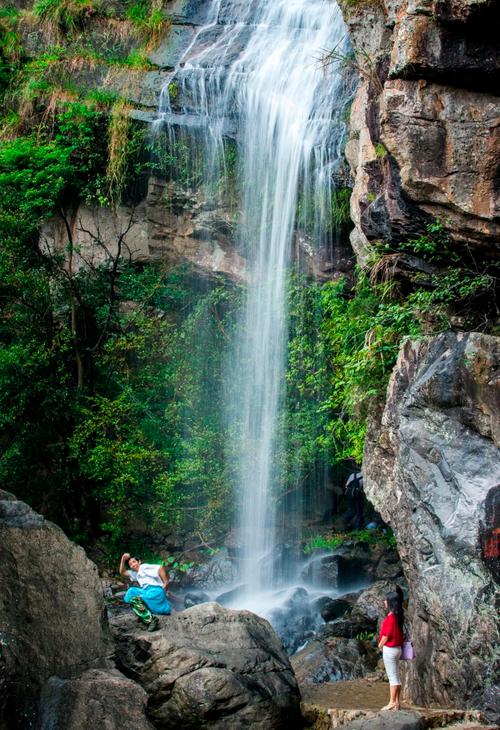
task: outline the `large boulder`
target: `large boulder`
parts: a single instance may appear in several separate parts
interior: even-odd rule
[[[375,583],[360,593],[352,612],[354,618],[365,619],[377,623],[385,616],[384,602],[388,593],[395,591],[396,584],[392,581],[381,580]]]
[[[162,620],[160,629],[152,634],[140,629],[132,616],[125,615],[112,619],[112,628],[117,648],[117,660],[122,671],[140,683],[148,694],[148,717],[158,729],[201,730],[205,728],[230,729],[250,727],[263,730],[300,727],[300,695],[290,662],[278,638],[267,621],[247,611],[234,611],[211,603],[193,607],[180,614]]]
[[[327,637],[326,633],[320,635],[313,641],[294,655],[291,660],[295,675],[299,684],[308,683],[313,684],[358,678],[363,677],[377,666],[377,657],[375,651],[367,644],[355,638],[337,638]]]
[[[23,717],[27,726],[34,713],[39,691],[52,674],[63,678],[72,677],[91,667],[105,667],[111,650],[101,587],[96,566],[86,557],[84,550],[70,541],[58,527],[47,521],[9,493],[0,490],[0,645],[0,727],[8,726]]]
[[[99,727],[104,727],[108,730],[153,730],[153,726],[148,721],[145,714],[147,695],[140,686],[117,671],[89,670],[76,679],[62,679],[58,677],[51,677],[43,689],[41,696],[41,711],[39,721],[39,730],[94,730]]]
[[[499,630],[496,600],[499,561],[498,544],[500,484],[499,362],[500,342],[497,338],[476,333],[460,334],[451,333],[404,344],[391,379],[383,413],[373,417],[368,429],[364,467],[366,493],[394,531],[409,588],[409,619],[417,656],[407,672],[409,696],[417,703],[436,701],[444,704],[476,702],[493,683],[497,671]]]

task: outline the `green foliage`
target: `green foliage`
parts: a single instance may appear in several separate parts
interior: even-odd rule
[[[438,219],[426,226],[426,232],[415,239],[410,239],[396,246],[393,244],[382,242],[378,244],[377,249],[379,253],[393,253],[404,251],[420,255],[427,261],[434,263],[437,262],[458,263],[460,259],[458,252],[453,248],[443,222]]]
[[[494,317],[496,310],[496,280],[497,266],[493,263],[484,263],[480,266],[467,247],[462,249],[452,243],[443,222],[436,220],[426,226],[426,232],[418,237],[402,242],[398,245],[382,243],[377,246],[377,253],[371,263],[372,268],[372,279],[376,278],[373,274],[388,269],[390,278],[390,263],[407,254],[415,255],[429,264],[428,271],[415,274],[413,278],[414,284],[405,301],[405,306],[413,310],[417,316],[425,318],[429,331],[439,331],[451,326],[451,317],[457,315],[464,318],[463,326],[471,328],[480,326],[477,320],[477,311],[481,312],[482,326],[487,325],[490,317]]]
[[[359,641],[369,642],[373,641],[376,635],[374,632],[364,631],[362,631],[356,635],[356,639],[361,640]]]
[[[21,39],[17,29],[18,10],[14,8],[0,8],[0,96],[4,93],[10,81],[11,75],[16,71],[20,61],[22,53]]]
[[[33,6],[33,12],[35,17],[42,22],[48,22],[56,27],[63,33],[72,33],[83,26],[86,20],[100,12],[101,6],[99,0],[36,0]]]
[[[349,228],[350,222],[350,203],[351,189],[347,187],[332,188],[330,199],[326,201],[321,197],[317,200],[312,193],[306,195],[303,190],[299,195],[297,205],[297,215],[296,213],[297,224],[304,232],[313,237],[317,234],[316,228],[318,223],[319,218],[323,218],[321,225],[330,231],[344,232]]]
[[[157,0],[137,0],[134,2],[130,3],[126,10],[126,17],[147,41],[147,48],[150,48],[158,42],[162,34],[166,33],[171,24],[170,19],[166,17],[162,10],[162,3]]]
[[[182,573],[189,572],[195,565],[195,561],[184,562],[186,561],[180,561],[173,556],[169,556],[164,562],[165,566],[170,569],[177,570]]]
[[[171,81],[168,86],[168,90],[169,96],[172,101],[176,99],[179,93],[179,89],[178,85],[175,81]]]
[[[95,106],[70,101],[55,112],[50,128],[40,127],[37,138],[20,138],[0,144],[0,262],[2,310],[0,316],[0,409],[2,426],[0,476],[18,494],[46,512],[81,540],[95,539],[104,530],[111,546],[120,540],[134,514],[136,521],[163,530],[202,530],[208,537],[226,526],[231,507],[227,471],[221,466],[226,445],[220,421],[220,397],[223,355],[230,343],[233,312],[238,305],[238,293],[221,282],[202,282],[188,270],[167,271],[162,267],[135,267],[109,254],[113,241],[94,241],[102,253],[103,264],[75,271],[39,240],[39,225],[50,216],[63,216],[67,201],[104,199],[109,140],[116,134],[119,158],[130,140],[130,127],[109,133],[107,115]],[[69,238],[66,253],[70,260],[78,251]],[[124,174],[123,162],[118,163],[116,176]]]
[[[131,50],[127,57],[120,62],[123,65],[128,67],[132,69],[141,70],[151,70],[155,68],[148,60],[148,54],[147,49],[141,48]]]
[[[342,532],[332,534],[327,536],[321,535],[317,535],[308,539],[304,547],[304,552],[308,554],[318,550],[330,549],[333,550],[346,543],[361,543],[370,545],[374,545],[382,543],[393,549],[396,547],[395,539],[391,531],[383,531],[376,529],[371,530],[361,529],[342,533]]]
[[[387,156],[387,150],[383,144],[379,142],[375,146],[375,150],[376,156],[378,159],[382,159]]]
[[[150,171],[162,178],[175,181],[179,186],[188,187],[202,184],[204,178],[207,172],[203,152],[192,137],[179,131],[175,139],[163,134],[155,135],[150,141],[146,148],[149,155],[148,167]]]
[[[352,191],[351,188],[344,187],[344,188],[335,189],[332,195],[331,208],[331,217],[335,228],[339,230],[346,226],[350,221],[350,200]]]

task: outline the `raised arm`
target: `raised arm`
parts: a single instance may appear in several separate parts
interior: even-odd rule
[[[130,558],[130,554],[128,553],[124,553],[121,558],[120,563],[119,572],[122,576],[127,578],[129,577],[128,570],[126,566],[126,560],[127,562]]]
[[[164,590],[166,591],[168,586],[169,580],[168,574],[164,566],[162,564],[159,569],[158,575],[162,581]]]

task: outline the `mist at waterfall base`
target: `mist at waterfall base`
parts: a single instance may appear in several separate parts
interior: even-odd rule
[[[269,618],[278,630],[289,619],[313,632],[320,617],[311,606],[329,587],[299,585],[302,570],[296,550],[286,551],[284,545],[300,541],[302,496],[298,478],[291,499],[284,499],[279,466],[283,459],[282,422],[285,399],[285,371],[289,321],[286,290],[296,232],[305,229],[312,248],[328,245],[332,196],[337,182],[345,131],[344,112],[351,91],[340,66],[322,66],[320,58],[334,48],[340,56],[348,50],[347,35],[338,6],[329,0],[254,0],[245,4],[235,0],[213,0],[208,4],[205,24],[199,27],[164,87],[155,129],[173,146],[183,144],[196,160],[197,174],[213,195],[218,193],[218,181],[227,171],[228,140],[235,142],[238,152],[237,188],[239,197],[237,247],[247,262],[247,283],[235,346],[226,364],[227,389],[222,418],[232,443],[235,500],[239,506],[234,532],[237,537],[240,581],[218,599],[232,607],[249,609]],[[291,503],[294,521],[289,520]]]

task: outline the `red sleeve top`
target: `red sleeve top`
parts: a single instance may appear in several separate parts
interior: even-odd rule
[[[386,647],[395,647],[402,646],[404,641],[403,633],[398,624],[396,615],[390,612],[383,621],[380,630],[379,643],[383,635],[389,637],[385,645]]]

